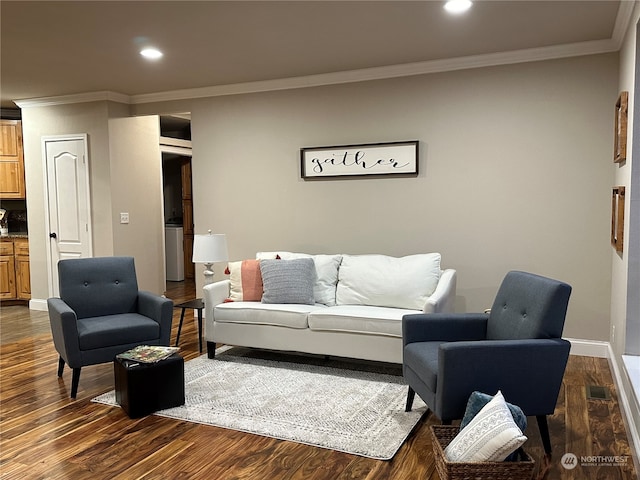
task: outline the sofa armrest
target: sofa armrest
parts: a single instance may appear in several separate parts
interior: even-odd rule
[[[553,414],[570,350],[570,343],[562,338],[552,339],[497,340],[443,343],[439,348],[438,397],[437,403],[444,406],[443,418],[450,419],[460,418],[466,406],[466,400],[472,391],[477,390],[493,396],[500,389],[506,400],[521,407],[527,416]]]
[[[224,302],[224,300],[228,298],[230,294],[230,281],[227,279],[212,283],[203,287],[203,297],[205,305],[205,317],[209,319],[213,319],[213,308],[218,305]]]
[[[203,299],[205,307],[205,324],[204,335],[207,342],[213,342],[214,311],[215,306],[223,303],[225,299],[229,297],[230,293],[230,280],[227,279],[212,283],[203,287]]]
[[[410,343],[436,341],[445,341],[482,340],[486,339],[486,332],[488,315],[475,313],[452,314],[448,313],[435,313],[433,314],[416,314],[404,315],[402,319],[403,346]]]
[[[173,301],[167,298],[159,296],[150,292],[144,291],[138,291],[138,313],[154,320],[160,325],[160,344],[168,346],[170,342],[170,338],[173,313]]]
[[[77,326],[77,317],[74,311],[60,298],[49,298],[47,302],[50,322],[54,344],[60,355],[71,368],[76,368],[81,366],[81,359]]]
[[[203,287],[204,295],[204,300],[206,305],[213,307],[222,303],[229,297],[230,293],[230,281],[227,279],[212,283]]]
[[[448,313],[453,312],[456,292],[457,276],[456,270],[452,269],[445,269],[442,273],[438,283],[434,292],[427,300],[423,308],[423,313]]]

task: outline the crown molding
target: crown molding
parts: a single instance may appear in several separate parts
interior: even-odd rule
[[[624,0],[620,4],[612,36],[608,39],[479,55],[395,65],[263,81],[249,82],[135,95],[127,95],[112,91],[91,92],[61,96],[17,100],[13,102],[20,108],[49,106],[99,101],[110,101],[127,104],[141,104],[273,91],[369,81],[496,66],[557,59],[614,52],[619,51],[623,42],[636,2]]]
[[[469,69],[538,61],[613,52],[620,49],[612,38],[603,40],[593,41],[480,55],[379,67],[280,79],[223,85],[136,95],[131,96],[131,104],[140,104],[252,93],[312,87],[386,79]]]
[[[110,101],[127,104],[131,104],[131,97],[127,95],[116,92],[106,91],[100,91],[96,92],[89,92],[59,96],[45,97],[18,100],[14,100],[14,103],[21,108],[50,106],[91,102],[102,101]]]
[[[637,1],[623,0],[620,3],[611,39],[617,47],[617,51],[621,48],[630,22],[632,17],[636,2]]]

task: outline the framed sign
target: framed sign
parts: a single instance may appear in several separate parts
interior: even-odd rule
[[[391,175],[418,176],[418,141],[410,141],[324,147],[301,148],[301,174],[303,179],[377,175],[382,176]]]
[[[623,252],[624,228],[624,219],[625,187],[623,186],[613,187],[612,194],[612,207],[611,230],[611,243],[617,252]]]
[[[615,109],[615,123],[614,146],[614,163],[619,163],[626,160],[627,134],[628,101],[628,91],[623,91],[618,98]]]

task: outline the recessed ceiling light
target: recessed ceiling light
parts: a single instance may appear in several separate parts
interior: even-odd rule
[[[149,47],[144,49],[140,51],[140,55],[148,59],[155,60],[161,58],[163,55],[163,53],[157,49]]]
[[[449,13],[458,14],[467,11],[472,5],[472,1],[468,0],[449,0],[445,3],[444,7]]]

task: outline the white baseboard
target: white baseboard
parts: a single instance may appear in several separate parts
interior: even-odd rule
[[[47,300],[39,299],[31,299],[29,302],[29,309],[39,311],[47,311],[48,309],[47,304]]]
[[[570,354],[575,355],[603,358],[610,358],[610,345],[608,342],[589,340],[569,338],[566,338],[571,344]]]
[[[633,419],[640,416],[640,405],[637,404],[634,392],[628,390],[627,386],[628,384],[624,382],[621,370],[622,366],[620,366],[609,342],[580,339],[566,338],[571,344],[570,354],[608,359],[618,396],[620,408],[628,435],[630,449],[635,452],[633,459],[636,469],[640,468],[640,433],[639,428]],[[632,415],[635,410],[636,416]]]
[[[609,358],[609,363],[611,368],[626,429],[627,429],[630,449],[635,452],[634,460],[636,472],[640,471],[640,434],[639,427],[634,420],[633,411],[637,412],[635,418],[640,417],[640,405],[634,393],[625,387],[629,384],[629,388],[633,388],[630,383],[626,383],[623,379],[622,373],[614,352],[609,344],[608,348]]]

